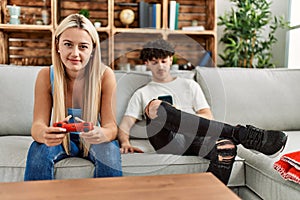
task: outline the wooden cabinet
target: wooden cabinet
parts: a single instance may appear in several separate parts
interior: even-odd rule
[[[53,8],[51,0],[23,1],[25,0],[14,0],[8,1],[4,0],[0,0],[1,7],[0,10],[0,23],[0,63],[22,65],[45,65],[51,63],[51,40],[53,29]],[[20,24],[9,24],[11,17],[7,9],[8,5],[13,5],[18,6],[22,9],[18,18]],[[42,10],[46,11],[48,15],[48,23],[45,25],[36,25],[40,22],[42,22]]]
[[[72,13],[77,13],[82,9],[88,10],[92,22],[99,20],[101,23],[101,27],[97,29],[100,38],[103,62],[114,69],[118,69],[123,65],[129,63],[132,67],[136,64],[141,64],[139,58],[139,52],[143,45],[150,40],[158,38],[168,39],[175,47],[179,64],[190,62],[194,65],[198,65],[205,52],[209,51],[214,62],[216,59],[216,17],[215,0],[176,0],[179,4],[178,26],[178,30],[169,30],[169,0],[143,0],[149,4],[161,4],[161,24],[160,28],[139,28],[139,8],[140,0],[100,0],[86,1],[78,0],[74,1],[68,0],[38,0],[34,1],[12,0],[0,0],[1,5],[0,10],[0,63],[23,65],[51,65],[51,39],[54,31],[60,21],[66,16]],[[15,5],[21,7],[20,24],[9,24],[10,16],[8,12],[7,5]],[[120,20],[120,12],[125,9],[130,9],[134,11],[135,20],[127,28]],[[192,21],[196,21],[206,29],[203,31],[182,31],[182,27],[192,25]],[[46,11],[49,17],[48,24],[43,24],[43,17],[42,13]]]

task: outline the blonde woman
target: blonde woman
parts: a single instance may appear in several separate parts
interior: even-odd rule
[[[53,65],[45,68],[40,71],[37,77],[35,91],[34,113],[31,133],[34,141],[30,147],[27,158],[24,180],[47,180],[55,178],[54,171],[54,164],[63,159],[69,157],[82,157],[87,159],[94,163],[95,167],[94,177],[122,176],[120,152],[118,144],[115,139],[117,134],[117,125],[115,119],[115,95],[116,83],[113,71],[101,62],[100,44],[98,34],[92,23],[88,19],[81,15],[77,14],[72,14],[64,19],[57,28],[52,43],[52,53]],[[55,122],[60,122],[62,121],[72,123],[85,121],[94,123],[93,130],[86,132],[69,132],[64,128],[51,126]]]

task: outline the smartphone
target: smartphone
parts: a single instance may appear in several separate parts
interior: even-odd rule
[[[172,104],[173,104],[173,100],[171,95],[166,95],[162,96],[159,96],[158,99],[169,103]]]

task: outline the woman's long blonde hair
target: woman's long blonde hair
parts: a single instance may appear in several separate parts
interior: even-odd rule
[[[106,67],[101,61],[101,54],[99,37],[97,32],[91,21],[82,15],[78,14],[71,14],[62,21],[58,26],[55,32],[54,36],[52,40],[52,61],[54,69],[54,80],[53,103],[53,112],[52,121],[55,122],[61,121],[67,116],[66,99],[66,90],[67,92],[66,83],[66,78],[64,66],[58,52],[58,43],[60,36],[66,29],[71,28],[79,28],[84,30],[88,32],[92,39],[93,43],[93,51],[92,56],[86,67],[85,80],[86,80],[83,100],[82,117],[83,120],[97,124],[100,111],[101,91],[101,84],[102,76],[104,72]],[[69,136],[68,134],[63,143],[64,148],[68,155],[69,153]],[[89,147],[85,145],[84,154],[87,155]]]

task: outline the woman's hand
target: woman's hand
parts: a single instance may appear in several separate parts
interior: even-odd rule
[[[80,137],[84,139],[87,143],[92,144],[99,144],[105,142],[109,142],[109,140],[103,133],[102,128],[98,126],[94,126],[94,129],[90,131],[86,132],[82,132],[80,133]]]
[[[44,132],[43,136],[44,140],[44,143],[48,146],[54,146],[59,145],[61,144],[63,140],[66,135],[66,129],[58,127],[47,127]]]
[[[85,140],[85,142],[89,143],[90,144],[99,144],[104,142],[108,142],[110,141],[103,133],[102,128],[98,126],[93,126],[94,129],[87,132],[82,132],[80,133],[80,137]],[[85,121],[77,117],[75,117],[75,120],[81,122],[85,122]]]
[[[61,144],[63,140],[66,135],[66,130],[65,128],[57,127],[50,126],[45,129],[43,134],[44,142],[47,146],[54,146],[59,145]],[[68,120],[73,116],[69,115],[62,121],[64,122],[68,122]]]

